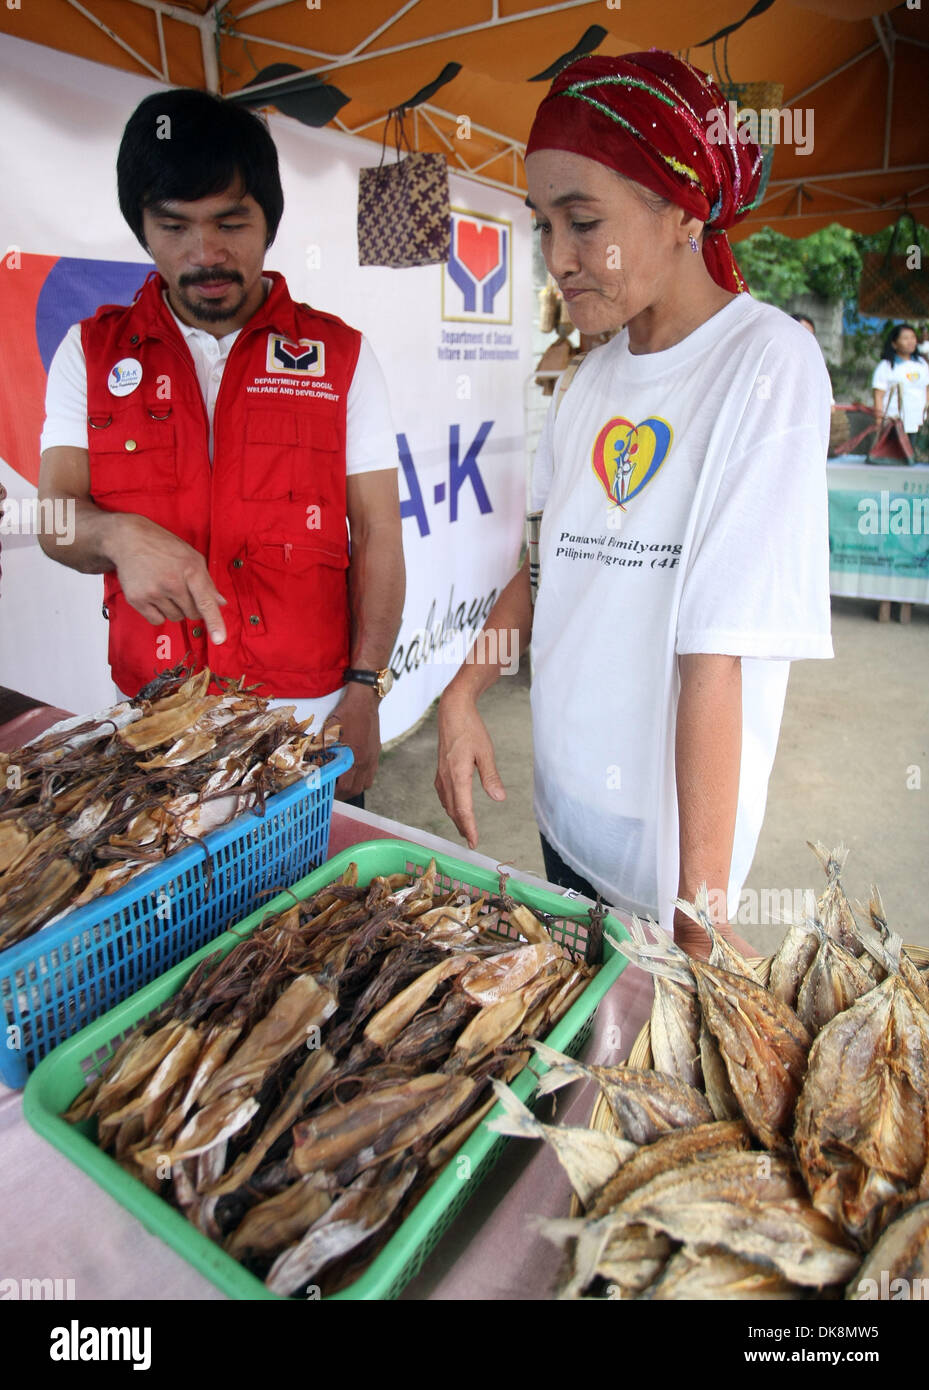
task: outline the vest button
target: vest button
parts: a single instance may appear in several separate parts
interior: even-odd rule
[[[135,451],[137,447],[137,442],[133,439],[126,439],[124,446],[125,450],[130,452]]]
[[[203,630],[202,626],[193,626],[192,632],[192,636],[196,638],[200,638],[203,634]]]
[[[133,334],[130,338],[130,343],[134,345],[139,342],[139,334]]]
[[[242,568],[244,564],[243,560],[239,558],[233,560],[232,567],[238,569]]]
[[[260,624],[260,619],[258,615],[250,615],[249,620],[250,624],[256,626]]]

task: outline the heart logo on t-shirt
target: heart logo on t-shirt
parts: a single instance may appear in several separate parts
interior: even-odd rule
[[[623,417],[613,417],[600,429],[593,447],[591,461],[594,472],[611,502],[621,507],[641,491],[655,475],[669,453],[674,432],[667,422],[657,417],[650,417],[637,425]]]

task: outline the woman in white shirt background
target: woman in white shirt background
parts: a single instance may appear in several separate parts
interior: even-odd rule
[[[899,323],[891,330],[885,341],[882,357],[875,370],[872,379],[875,412],[881,420],[886,415],[900,418],[911,443],[915,446],[916,436],[927,416],[927,389],[929,385],[929,367],[917,348],[917,333],[909,323]]]

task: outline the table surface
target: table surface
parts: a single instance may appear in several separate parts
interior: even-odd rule
[[[0,1086],[0,1278],[71,1278],[77,1300],[222,1300],[225,1296],[26,1124],[22,1114],[22,1094]],[[404,1299],[543,1299],[551,1297],[561,1258],[561,1252],[535,1231],[532,1217],[568,1215],[571,1192],[566,1177],[547,1146],[514,1138],[403,1295]],[[652,993],[651,978],[629,965],[601,1003],[584,1057],[593,1062],[616,1064],[626,1056],[649,1011]],[[496,870],[497,861],[440,838],[336,802],[330,841],[330,856],[352,844],[378,838],[401,838]],[[593,1085],[577,1085],[559,1094],[558,1122],[586,1126],[597,1094]],[[513,876],[562,892],[532,874],[513,869]]]

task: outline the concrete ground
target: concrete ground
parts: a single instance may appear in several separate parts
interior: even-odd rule
[[[740,908],[739,931],[762,954],[770,953],[781,939],[780,908],[801,900],[805,888],[820,892],[825,878],[805,842],[823,840],[830,848],[844,841],[850,852],[843,882],[850,897],[867,899],[871,882],[880,886],[887,919],[906,941],[929,948],[929,640],[929,608],[914,606],[911,624],[876,622],[877,603],[835,597],[832,602],[835,660],[794,662],[763,828]],[[474,779],[480,850],[506,864],[545,874],[533,811],[528,662],[518,675],[501,679],[482,699],[481,711],[493,738],[508,800],[495,804]],[[384,754],[376,782],[367,795],[367,809],[464,844],[434,793],[436,717],[434,706],[417,730]]]

